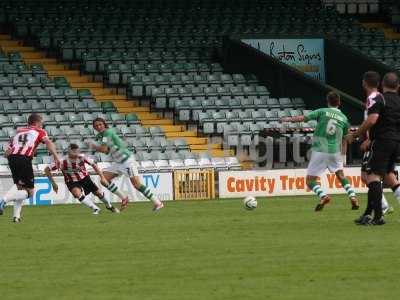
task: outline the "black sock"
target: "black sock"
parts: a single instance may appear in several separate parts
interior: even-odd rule
[[[382,216],[382,195],[383,191],[382,184],[380,181],[374,181],[368,184],[369,191],[368,189],[368,203],[370,203],[374,211],[374,219],[380,219]]]

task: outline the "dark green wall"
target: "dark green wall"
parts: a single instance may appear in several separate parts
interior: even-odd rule
[[[293,68],[272,58],[266,54],[243,43],[239,40],[226,37],[224,41],[222,57],[222,63],[228,72],[237,73],[252,73],[256,75],[260,81],[268,87],[274,97],[302,97],[305,101],[308,108],[313,109],[326,106],[325,96],[330,90],[334,90],[340,94],[342,99],[342,111],[349,116],[352,124],[361,124],[363,117],[363,105],[361,101],[343,92],[312,78]],[[360,81],[357,79],[352,81],[357,85]]]
[[[357,98],[364,99],[365,95],[361,83],[363,74],[367,71],[372,70],[378,72],[383,76],[386,72],[393,71],[389,67],[364,55],[364,54],[347,46],[341,44],[335,40],[325,39],[325,56],[326,82],[335,87]]]

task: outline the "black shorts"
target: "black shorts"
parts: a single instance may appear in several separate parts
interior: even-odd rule
[[[370,148],[367,148],[369,149],[365,152],[364,152],[361,164],[361,171],[363,172],[367,172],[367,165],[369,160],[370,154]]]
[[[15,184],[19,185],[26,188],[33,189],[34,187],[34,175],[32,165],[32,159],[26,156],[22,155],[12,155],[14,154],[8,156],[8,161],[9,167],[11,171],[13,180]]]
[[[391,172],[395,172],[396,163],[399,161],[400,155],[400,142],[393,140],[378,140],[378,139],[371,142],[370,148],[368,152],[366,152],[366,156],[363,160],[362,170],[367,172],[368,174],[372,173],[377,174],[382,176],[386,174]]]
[[[84,191],[85,195],[87,195],[90,193],[94,193],[98,191],[99,189],[97,185],[91,180],[90,176],[86,176],[85,178],[79,181],[69,182],[66,183],[67,186],[70,192],[71,192],[73,188],[77,187]]]

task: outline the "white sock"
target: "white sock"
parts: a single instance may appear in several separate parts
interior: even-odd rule
[[[3,198],[3,199],[5,202],[18,201],[24,200],[28,198],[29,196],[27,191],[25,190],[18,190],[13,192],[12,193],[10,189]]]
[[[397,187],[395,191],[393,191],[394,194],[396,199],[400,202],[400,186],[398,187]]]
[[[14,218],[19,218],[17,219],[21,218],[21,212],[23,204],[23,203],[25,199],[21,200],[14,200],[14,204],[13,215]]]
[[[91,200],[86,198],[82,200],[79,201],[82,203],[82,204],[88,207],[93,210],[97,209],[100,210],[100,208]]]
[[[382,210],[386,210],[389,206],[388,202],[383,193],[382,196]]]
[[[108,200],[104,193],[103,192],[103,196],[98,198],[107,206],[105,207],[109,207],[108,208],[112,207],[112,205],[109,199]]]

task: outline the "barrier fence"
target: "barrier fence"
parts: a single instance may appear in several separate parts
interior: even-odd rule
[[[214,169],[196,169],[192,170],[178,170],[174,172],[174,200],[182,200],[215,199],[215,184]]]

